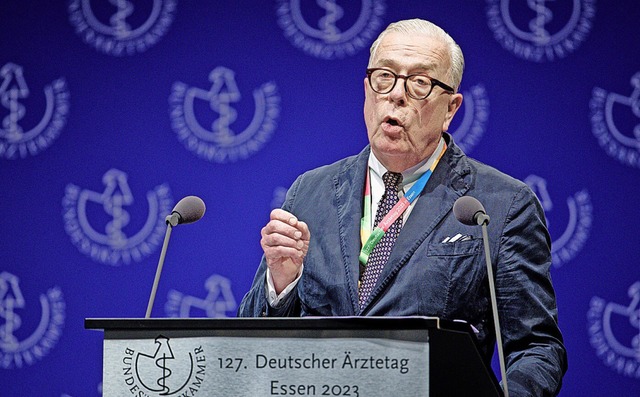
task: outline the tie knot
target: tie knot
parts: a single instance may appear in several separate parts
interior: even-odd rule
[[[385,185],[385,189],[390,189],[396,192],[399,190],[399,186],[402,181],[402,173],[386,172],[383,176],[383,181]]]

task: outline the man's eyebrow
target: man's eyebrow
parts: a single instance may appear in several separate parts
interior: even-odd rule
[[[391,59],[379,59],[376,63],[380,65],[381,66],[394,66],[398,63],[397,62]]]
[[[437,65],[433,61],[428,63],[422,63],[411,65],[410,70],[413,71],[419,70],[420,71],[433,71],[437,69]],[[398,62],[392,59],[383,58],[385,59],[380,59],[375,63],[382,67],[391,67],[398,66]]]

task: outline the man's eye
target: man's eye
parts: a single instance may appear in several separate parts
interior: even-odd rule
[[[423,76],[414,76],[412,79],[412,80],[416,85],[421,86],[428,86],[431,84],[429,79]]]

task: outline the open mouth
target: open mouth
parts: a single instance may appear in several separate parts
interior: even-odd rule
[[[392,126],[401,126],[401,123],[396,119],[390,117],[386,117],[388,118],[385,118],[384,122],[387,123]]]
[[[386,117],[383,121],[381,127],[385,134],[389,136],[396,136],[396,137],[400,135],[404,129],[402,122],[396,119],[390,117]]]

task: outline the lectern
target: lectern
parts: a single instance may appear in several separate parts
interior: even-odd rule
[[[494,372],[484,364],[476,347],[475,338],[468,324],[424,317],[323,317],[316,318],[155,319],[85,319],[85,329],[104,330],[103,396],[218,396],[231,397],[292,396],[347,396],[356,397],[425,396],[503,396]]]

